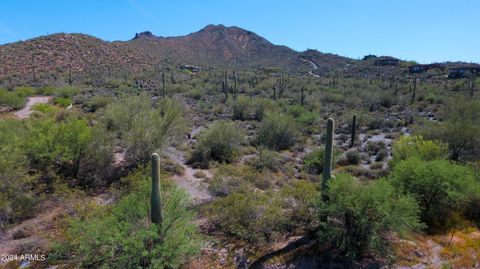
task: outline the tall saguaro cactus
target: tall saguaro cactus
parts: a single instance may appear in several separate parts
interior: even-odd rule
[[[327,121],[327,129],[325,146],[324,161],[323,173],[322,188],[322,197],[325,202],[329,198],[327,197],[326,192],[328,188],[328,181],[331,179],[332,175],[331,175],[333,156],[333,149],[334,127],[334,121],[331,117]]]
[[[357,120],[357,116],[355,113],[353,116],[351,130],[351,140],[350,147],[353,147],[355,142],[356,130]]]
[[[416,90],[417,80],[417,76],[418,75],[414,74],[413,81],[412,80],[413,86],[412,95],[411,99],[410,104],[414,104],[416,96]]]
[[[153,153],[151,156],[152,178],[151,204],[151,222],[160,226],[162,222],[162,214],[160,186],[160,158],[157,153]]]

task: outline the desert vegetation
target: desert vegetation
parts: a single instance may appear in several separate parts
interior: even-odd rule
[[[480,102],[463,79],[450,80],[438,76],[439,70],[413,77],[403,65],[381,68],[367,59],[351,61],[349,68],[333,68],[309,71],[307,64],[299,64],[295,70],[283,67],[255,68],[248,66],[205,66],[198,70],[181,69],[179,63],[165,60],[154,66],[135,62],[131,72],[105,68],[87,73],[62,72],[53,80],[44,78],[45,86],[35,83],[42,77],[39,70],[34,81],[28,77],[1,80],[0,159],[0,253],[40,252],[48,254],[46,261],[28,263],[32,266],[53,265],[76,268],[243,268],[274,264],[293,264],[302,259],[321,267],[335,264],[345,267],[417,265],[426,262],[435,250],[446,267],[476,267],[480,261],[480,246],[467,238],[478,235],[480,195]],[[15,114],[32,96],[50,97],[49,102],[33,105],[23,120]],[[314,62],[318,55],[307,50],[302,59]],[[115,50],[104,57],[114,57]],[[138,39],[131,44],[148,41]],[[19,266],[14,262],[5,266]]]

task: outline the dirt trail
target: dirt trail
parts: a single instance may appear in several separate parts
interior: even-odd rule
[[[22,119],[28,118],[32,112],[32,108],[34,105],[43,103],[44,104],[49,102],[53,97],[51,96],[32,96],[27,98],[27,102],[24,108],[18,111],[14,112],[14,114],[17,118]]]
[[[172,147],[168,147],[164,152],[167,157],[176,162],[184,168],[184,172],[183,175],[176,175],[172,178],[180,187],[184,188],[186,192],[190,194],[192,201],[195,205],[204,203],[212,199],[212,196],[208,190],[206,185],[203,181],[206,179],[212,178],[212,174],[209,170],[201,169],[195,169],[185,164],[185,159],[183,153]],[[195,177],[200,173],[204,173],[205,178],[201,178]]]
[[[321,77],[320,76],[314,73],[313,72],[313,70],[316,70],[318,69],[318,65],[314,62],[310,60],[303,58],[299,58],[306,62],[310,63],[311,64],[313,68],[314,69],[308,72],[309,75],[319,78],[317,77]]]

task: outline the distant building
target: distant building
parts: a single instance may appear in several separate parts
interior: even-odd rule
[[[194,73],[200,72],[201,68],[200,70],[200,67],[196,66],[186,65],[182,65],[181,67],[180,65],[180,70],[188,70]]]
[[[382,56],[384,57],[378,57],[374,58],[374,65],[383,66],[394,66],[398,65],[399,61],[399,59],[392,57],[386,56]]]
[[[453,67],[448,69],[448,78],[454,79],[467,77],[469,75],[473,73],[477,74],[480,73],[480,65],[473,65],[469,66],[463,66]]]
[[[411,65],[408,67],[409,71],[409,73],[415,74],[416,73],[422,73],[427,71],[431,69],[437,69],[444,70],[445,68],[446,67],[442,64],[438,63],[433,63],[435,64],[417,64]]]

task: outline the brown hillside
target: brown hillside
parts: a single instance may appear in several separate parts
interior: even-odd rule
[[[0,46],[0,77],[11,76],[30,78],[41,76],[45,74],[53,74],[57,76],[68,73],[70,69],[74,73],[86,73],[102,69],[106,70],[108,67],[128,70],[129,71],[139,71],[151,67],[152,60],[148,59],[145,55],[127,48],[122,43],[112,42],[106,42],[97,38],[81,34],[52,34],[54,35],[44,36],[22,42],[13,43]]]

